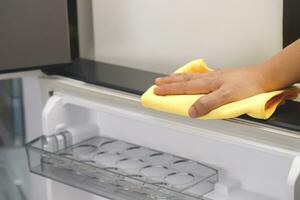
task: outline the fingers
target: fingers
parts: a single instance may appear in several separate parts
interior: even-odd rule
[[[213,83],[213,81],[209,81],[208,79],[196,79],[194,80],[182,82],[178,82],[162,85],[155,88],[154,89],[154,93],[158,95],[169,95],[188,94],[205,94],[210,92],[214,90],[214,87],[212,87]]]
[[[231,102],[231,92],[228,90],[226,90],[221,88],[200,98],[192,105],[188,112],[190,117],[195,118],[202,116],[208,113],[212,110],[230,102]]]
[[[208,74],[206,73],[183,73],[179,74],[173,74],[169,76],[157,78],[155,81],[155,84],[159,86],[161,85],[173,83],[180,82],[191,81],[189,80],[197,79],[206,75]]]

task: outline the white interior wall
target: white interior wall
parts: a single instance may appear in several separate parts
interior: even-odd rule
[[[136,39],[132,40],[136,46],[140,42],[141,53],[130,54],[130,51],[137,51],[138,47],[120,44],[117,48],[114,39],[119,38],[118,41],[122,38],[129,40],[129,36],[123,35],[119,29],[124,21],[120,19],[120,14],[116,15],[116,19],[112,19],[107,12],[105,13],[101,12],[106,6],[111,10],[117,10],[113,6],[117,4],[117,0],[103,1],[105,0],[96,0],[93,10],[92,0],[77,0],[78,12],[78,19],[80,54],[82,58],[94,59],[96,50],[97,54],[96,59],[100,61],[106,61],[112,63],[121,64],[136,68],[164,73],[170,73],[178,66],[192,59],[200,57],[204,57],[211,66],[237,66],[250,65],[262,61],[281,49],[282,45],[282,0],[246,0],[251,4],[257,3],[260,8],[260,16],[257,15],[257,10],[249,7],[247,17],[244,13],[243,19],[247,18],[243,26],[250,26],[242,32],[238,30],[235,34],[239,40],[245,39],[241,44],[234,41],[235,37],[231,36],[229,27],[235,25],[236,30],[239,27],[236,21],[241,20],[241,15],[235,20],[235,24],[225,27],[224,22],[220,25],[227,34],[227,39],[230,38],[230,42],[225,40],[216,48],[213,48],[222,37],[218,36],[216,40],[208,34],[211,29],[213,37],[217,34],[212,30],[214,26],[207,21],[205,29],[206,33],[205,39],[200,32],[201,38],[196,36],[202,27],[195,28],[192,24],[184,25],[192,27],[193,31],[197,28],[198,32],[185,34],[193,34],[194,38],[185,37],[181,37],[181,43],[186,42],[186,46],[191,44],[191,48],[187,47],[188,51],[182,53],[179,49],[168,50],[171,57],[167,56],[163,57],[164,53],[160,54],[164,49],[171,49],[177,42],[168,47],[166,42],[161,42],[162,38],[158,40],[154,40],[154,36],[151,36],[150,33],[139,37],[150,37],[144,41]],[[228,5],[220,12],[222,5],[219,5],[217,10],[213,12],[207,11],[212,18],[214,13],[218,13],[219,19],[221,15],[231,14],[231,17],[222,18],[223,21],[229,21],[229,18],[233,19],[237,14],[236,8],[238,4],[238,0],[225,1]],[[224,7],[225,2],[221,2],[204,0],[186,0],[198,6],[206,5],[206,7],[213,7],[213,4],[221,3]],[[125,1],[134,4],[131,0],[118,1],[118,7],[124,9]],[[149,54],[144,53],[147,51],[154,51],[154,44],[161,47],[160,51]],[[173,0],[172,5],[179,7],[180,3],[185,5],[184,1]],[[94,25],[97,27],[96,32],[97,43],[95,43],[94,34]],[[202,26],[205,20],[200,17],[192,20],[200,20]],[[188,16],[184,16],[184,19],[194,17],[192,11]],[[107,30],[116,33],[111,36],[103,30]],[[228,53],[225,46],[223,46],[223,42],[229,44]],[[146,45],[150,41],[154,42],[151,48]],[[104,24],[117,21],[119,22],[101,27]],[[265,9],[269,13],[264,13],[268,18],[262,18]],[[175,32],[171,34],[173,38],[180,33]],[[123,27],[124,30],[134,32],[134,30],[129,30],[129,28]],[[226,7],[229,7],[236,12],[230,12]],[[254,22],[256,18],[260,18],[259,23]],[[198,47],[192,42],[194,41],[200,44]],[[177,27],[178,31],[184,32],[184,30]],[[217,24],[217,19],[213,19],[214,23]],[[243,5],[243,12],[247,6]],[[215,54],[216,51],[224,53]],[[146,0],[138,0],[142,2],[146,2]],[[163,4],[156,1],[155,4]],[[134,19],[136,24],[138,19]],[[248,24],[252,19],[252,24]],[[166,23],[162,21],[158,24]],[[115,25],[118,29],[113,29]],[[263,36],[261,30],[263,26]],[[247,32],[251,29],[251,34]],[[126,54],[126,49],[130,50]],[[230,7],[235,3],[236,6]],[[271,5],[268,9],[265,7]],[[98,46],[95,51],[95,45]],[[300,96],[297,100],[300,101]],[[96,12],[94,16],[93,11]],[[140,13],[143,11],[136,11]],[[209,25],[211,28],[207,29]],[[270,37],[267,37],[269,33]]]
[[[77,0],[78,23],[79,44],[80,50],[79,48],[80,54],[82,58],[90,59],[94,59],[94,41],[93,26],[92,5],[92,1],[90,0]]]
[[[141,69],[163,73],[169,73],[173,71],[179,66],[193,59],[201,57],[205,59],[209,65],[215,67],[242,66],[255,64],[271,56],[281,49],[282,45],[282,0],[228,0],[224,1],[212,0],[100,0],[92,0],[93,18],[93,30],[83,29],[87,32],[93,31],[94,35],[95,56],[96,60],[119,64]]]

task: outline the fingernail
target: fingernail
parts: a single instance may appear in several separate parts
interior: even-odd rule
[[[160,82],[162,79],[163,78],[156,78],[155,81],[156,84]]]
[[[194,118],[198,117],[198,114],[196,109],[193,105],[189,110],[189,112],[188,112],[190,117]]]

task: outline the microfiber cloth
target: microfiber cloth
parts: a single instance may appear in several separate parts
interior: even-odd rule
[[[204,116],[200,117],[200,119],[225,119],[237,117],[241,115],[246,114],[252,117],[260,119],[268,119],[275,111],[277,107],[283,103],[287,99],[293,99],[297,97],[300,89],[292,86],[286,89],[264,93],[244,99],[234,102],[226,104],[220,107],[213,110]],[[200,94],[198,95],[177,95],[159,96],[155,94],[153,90],[157,86],[153,85],[142,95],[141,100],[142,104],[146,107],[161,111],[166,112],[172,113],[184,116],[188,116],[188,112],[189,108],[193,105],[195,101],[205,95]],[[199,72],[203,72],[212,71],[212,69],[208,68],[204,61],[201,59],[191,62],[178,69],[175,73]]]

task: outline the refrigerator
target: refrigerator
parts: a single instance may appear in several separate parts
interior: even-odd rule
[[[0,8],[1,14],[0,21],[4,28],[0,33],[0,67],[1,79],[22,78],[30,82],[30,87],[25,90],[27,97],[32,100],[26,104],[28,123],[32,127],[41,127],[41,132],[27,133],[26,149],[29,169],[32,173],[30,183],[32,190],[32,198],[52,200],[61,199],[76,199],[149,200],[295,200],[300,199],[300,139],[299,102],[288,102],[279,109],[271,119],[264,121],[251,119],[245,116],[227,120],[197,120],[160,112],[141,107],[140,96],[152,83],[154,79],[162,74],[113,63],[106,57],[103,62],[98,59],[87,59],[81,57],[78,32],[80,22],[79,1],[44,0],[40,1],[33,0],[22,2],[13,0],[2,4]],[[299,27],[295,29],[300,17],[295,8],[299,3],[284,1],[278,1],[282,9],[279,15],[282,19],[282,40],[284,46],[299,37]],[[97,2],[93,1],[90,5],[93,10],[94,46],[96,54],[105,50],[98,47],[101,43],[101,28],[95,16]],[[36,121],[34,109],[40,106],[42,110],[41,118]],[[100,8],[105,12],[105,4]],[[277,44],[282,41],[273,41]]]

